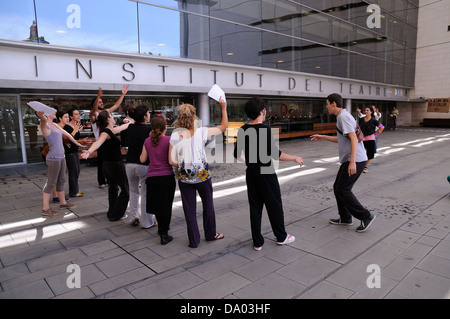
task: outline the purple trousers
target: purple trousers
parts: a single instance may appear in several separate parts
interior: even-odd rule
[[[200,234],[197,221],[196,211],[197,205],[196,192],[198,192],[202,201],[203,209],[203,224],[205,236],[205,240],[209,241],[214,240],[216,233],[216,227],[215,214],[213,200],[213,191],[211,178],[203,182],[195,184],[191,184],[180,182],[178,183],[182,201],[184,213],[187,225],[187,229],[189,242],[189,247],[196,248],[200,242]]]

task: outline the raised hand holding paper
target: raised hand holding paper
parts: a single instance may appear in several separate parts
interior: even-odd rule
[[[226,103],[226,99],[224,91],[216,84],[211,88],[211,89],[208,94],[208,96],[215,100],[219,102],[221,96],[223,98]]]
[[[44,112],[44,115],[47,116],[57,111],[56,110],[56,109],[50,107],[40,102],[35,101],[31,101],[33,102],[26,103],[37,112]]]

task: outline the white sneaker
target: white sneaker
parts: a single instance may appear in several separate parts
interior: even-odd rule
[[[262,245],[261,247],[257,247],[255,246],[252,248],[256,251],[261,251],[262,249]]]
[[[284,245],[293,243],[295,241],[295,237],[288,234],[287,235],[286,239],[282,242],[277,242],[278,245]]]

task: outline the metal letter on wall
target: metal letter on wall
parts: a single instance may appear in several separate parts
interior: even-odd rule
[[[91,80],[93,76],[92,67],[92,60],[89,60],[89,73],[86,69],[79,60],[80,59],[76,59],[76,69],[77,79],[79,79],[79,66],[81,66],[81,67]]]

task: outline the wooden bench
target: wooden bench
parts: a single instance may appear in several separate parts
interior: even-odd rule
[[[285,132],[281,132],[281,126],[271,126],[271,129],[278,129],[278,134],[274,133],[274,138],[283,139],[293,138],[298,137],[310,136],[316,134],[334,134],[337,132],[336,127],[336,123],[313,123],[313,130],[303,131]],[[244,122],[229,122],[228,127],[224,134],[224,143],[234,143],[236,140],[238,131],[240,127],[244,125]]]
[[[314,123],[313,126],[313,130],[302,131],[286,132],[282,132],[277,135],[278,139],[283,139],[299,137],[310,136],[316,134],[333,134],[337,132],[336,127],[336,123]]]
[[[224,135],[224,143],[234,143],[237,137],[237,135],[239,128],[243,126],[246,123],[242,122],[228,122],[228,127],[225,132]]]
[[[440,127],[449,128],[450,126],[450,119],[440,118],[425,118],[422,123],[420,123],[422,126],[427,127]]]

